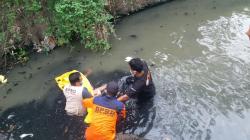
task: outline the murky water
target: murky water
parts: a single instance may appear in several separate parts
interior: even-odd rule
[[[0,87],[0,100],[1,118],[0,131],[10,128],[10,124],[16,125],[14,131],[8,132],[10,138],[18,139],[21,133],[35,133],[33,139],[63,139],[62,121],[58,112],[63,110],[62,104],[58,98],[59,92],[55,85],[53,78],[57,75],[71,69],[83,69],[89,67],[94,68],[94,73],[91,79],[95,85],[113,79],[119,78],[128,67],[123,60],[126,56],[136,56],[147,60],[151,67],[155,84],[157,88],[157,94],[154,100],[154,109],[150,109],[149,119],[150,125],[141,126],[131,132],[138,134],[144,133],[147,139],[200,140],[250,140],[250,72],[250,42],[245,33],[250,24],[250,0],[177,0],[172,2],[144,11],[123,19],[116,27],[119,39],[111,39],[113,49],[105,55],[97,54],[92,54],[83,49],[77,48],[68,55],[68,48],[60,48],[48,55],[33,56],[30,62],[24,67],[18,67],[10,72],[8,76],[10,83]],[[12,119],[11,114],[15,115]]]

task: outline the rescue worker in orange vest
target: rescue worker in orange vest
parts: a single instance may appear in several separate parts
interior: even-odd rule
[[[69,82],[69,84],[67,84],[63,87],[63,91],[66,101],[65,110],[67,115],[65,116],[66,118],[65,137],[69,137],[67,139],[71,140],[72,139],[76,139],[74,133],[75,133],[84,129],[83,122],[83,117],[86,113],[86,109],[82,104],[82,100],[87,98],[91,98],[93,96],[98,96],[99,92],[100,92],[106,88],[105,85],[94,90],[93,89],[93,94],[91,94],[91,86],[92,85],[85,83],[89,81],[84,81],[82,76],[81,73],[76,71],[77,72],[73,72],[68,76]],[[85,72],[85,76],[87,76],[91,73],[88,70],[86,74]],[[92,116],[89,114],[88,119],[91,119]],[[85,117],[85,123],[90,123],[86,121],[87,117]]]
[[[92,121],[88,128],[86,129],[85,136],[86,140],[114,140],[116,136],[116,124],[120,117],[121,118],[125,118],[125,105],[121,102],[116,99],[116,95],[118,91],[118,84],[115,82],[109,82],[106,87],[106,92],[102,96],[98,96],[96,97],[83,100],[83,106],[94,109],[93,110],[93,116]]]

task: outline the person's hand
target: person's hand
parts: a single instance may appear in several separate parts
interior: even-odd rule
[[[126,94],[125,95],[118,97],[118,99],[117,100],[122,102],[126,102],[129,98]]]
[[[99,89],[95,89],[93,93],[94,93],[94,96],[100,96],[101,95],[101,91]]]
[[[83,74],[87,77],[93,73],[93,70],[90,68],[86,68],[88,69],[84,70]]]

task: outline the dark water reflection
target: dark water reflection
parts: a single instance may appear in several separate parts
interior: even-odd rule
[[[30,139],[43,140],[47,139],[56,140],[60,139],[63,140],[82,140],[84,135],[85,127],[83,123],[79,124],[79,122],[73,122],[73,124],[69,124],[69,118],[66,114],[64,110],[65,103],[65,99],[62,93],[57,87],[54,87],[49,90],[44,99],[34,101],[13,107],[3,112],[0,118],[0,133],[3,139],[20,139],[20,135],[25,133],[27,134],[31,133],[35,136],[31,138],[29,137],[23,138],[26,140]],[[123,132],[131,134],[136,134],[141,136],[145,136],[152,128],[152,124],[155,117],[155,110],[148,110],[153,107],[153,101],[149,102],[149,104],[142,104],[139,109],[135,102],[132,101],[127,104],[128,110],[128,114],[127,121],[123,121],[126,123],[119,123],[117,131],[119,132]],[[111,80],[117,80],[121,77],[128,74],[122,71],[115,71],[110,73],[100,72],[94,75],[97,76],[90,76],[90,80],[97,84],[94,86],[98,86]],[[154,116],[150,115],[153,111]],[[67,130],[71,128],[75,130]],[[147,123],[151,123],[148,126]],[[138,128],[141,127],[141,129]]]
[[[11,108],[7,110],[2,114],[0,119],[1,123],[0,127],[2,132],[1,133],[8,136],[9,138],[18,139],[20,135],[26,133],[31,133],[35,136],[32,138],[27,137],[26,139],[38,139],[42,140],[47,139],[65,139],[63,134],[65,126],[64,127],[66,115],[65,115],[62,98],[59,96],[62,95],[59,90],[59,89],[55,88],[51,89],[49,94],[47,94],[47,98],[44,100],[34,101]],[[14,115],[14,116],[8,119],[9,115]]]

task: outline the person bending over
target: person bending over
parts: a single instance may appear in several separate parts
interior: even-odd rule
[[[121,102],[116,99],[116,97],[118,90],[118,84],[115,82],[109,82],[106,87],[106,93],[105,93],[101,96],[99,96],[88,99],[83,100],[83,106],[94,109],[93,110],[93,116],[92,121],[89,126],[86,130],[85,135],[86,140],[114,140],[116,135],[116,125],[118,118],[125,118],[125,105]]]

